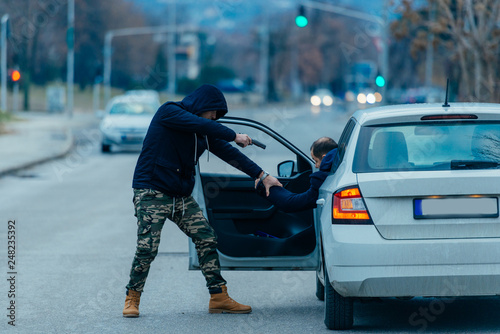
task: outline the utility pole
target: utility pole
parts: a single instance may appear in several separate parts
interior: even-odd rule
[[[270,38],[269,33],[269,18],[266,10],[264,8],[263,23],[259,31],[260,37],[260,63],[259,69],[261,104],[266,104],[268,97],[269,59],[269,42]]]
[[[1,111],[7,111],[7,26],[9,18],[9,14],[3,14],[1,21],[1,41],[0,45],[1,49],[1,59],[0,63],[1,71]]]
[[[111,77],[111,69],[112,61],[111,63],[112,55],[112,40],[115,35],[116,29],[111,31],[107,31],[105,35],[104,49],[103,53],[104,59],[103,80],[104,88],[104,105],[105,107],[111,97],[111,83],[110,85]]]
[[[168,35],[168,83],[168,92],[170,96],[170,99],[174,100],[174,98],[176,91],[176,29],[176,2],[175,0],[170,3],[169,13],[168,13],[170,24],[170,31]]]
[[[73,115],[74,101],[73,88],[74,90],[74,17],[75,5],[74,0],[68,0],[68,17],[67,40],[67,114],[70,119]]]

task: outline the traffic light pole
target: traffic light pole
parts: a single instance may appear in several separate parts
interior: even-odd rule
[[[19,82],[18,80],[14,82],[13,89],[13,105],[12,110],[14,111],[18,111],[19,107],[18,108],[19,94]]]
[[[0,63],[1,63],[0,67],[1,75],[1,102],[0,111],[7,111],[7,25],[9,17],[9,14],[4,14],[1,19],[1,40],[0,44],[1,50],[1,59]]]

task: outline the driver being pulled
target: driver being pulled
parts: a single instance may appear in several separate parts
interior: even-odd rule
[[[311,149],[311,155],[315,163],[315,167],[320,169],[310,175],[310,188],[306,191],[302,193],[294,193],[282,187],[273,187],[267,191],[264,184],[256,179],[255,186],[258,194],[262,195],[279,209],[285,212],[295,212],[315,208],[319,193],[319,189],[337,161],[337,143],[332,139],[328,137],[321,137],[312,144]]]

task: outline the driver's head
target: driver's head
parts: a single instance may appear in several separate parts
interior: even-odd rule
[[[318,139],[311,145],[310,152],[311,150],[311,156],[315,163],[315,168],[319,168],[322,160],[325,155],[332,150],[338,147],[337,143],[331,138],[327,137],[322,137]]]

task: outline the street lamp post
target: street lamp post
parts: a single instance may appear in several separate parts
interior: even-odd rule
[[[1,19],[1,41],[0,45],[1,49],[1,66],[0,64],[1,70],[1,110],[6,111],[7,109],[7,25],[9,17],[9,14],[4,14]]]

